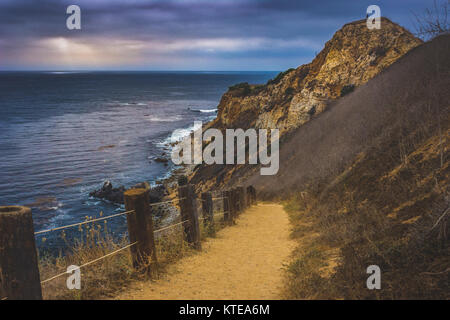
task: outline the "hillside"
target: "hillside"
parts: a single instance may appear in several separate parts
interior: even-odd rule
[[[279,173],[274,176],[260,176],[258,168],[249,166],[218,166],[200,167],[192,177],[195,182],[203,182],[206,188],[224,181],[223,185],[250,184],[257,186],[261,198],[283,201],[290,214],[294,230],[293,234],[299,244],[294,256],[295,261],[288,267],[289,281],[287,296],[293,298],[399,299],[450,298],[448,282],[450,269],[450,257],[448,217],[450,202],[450,171],[449,167],[450,143],[450,76],[450,35],[444,35],[411,50],[363,84],[339,99],[327,101],[324,112],[314,115],[308,123],[297,122],[294,129],[286,130],[281,140]],[[382,290],[367,290],[365,285],[367,277],[366,268],[374,263],[382,269]],[[262,118],[257,116],[250,126],[256,126]],[[331,90],[329,85],[328,90],[337,96],[338,89]],[[285,115],[289,115],[289,108],[285,106]],[[214,125],[223,124],[219,118]],[[241,120],[230,120],[235,124]]]
[[[256,85],[238,84],[230,88],[228,92],[223,96],[218,107],[218,116],[211,126],[222,128],[246,128],[250,127],[261,128],[278,128],[283,133],[296,128],[306,122],[313,116],[324,111],[329,101],[340,97],[342,91],[365,83],[413,48],[421,44],[420,40],[403,28],[383,17],[382,21],[383,27],[379,30],[368,30],[365,20],[356,21],[345,25],[325,44],[324,48],[311,63],[281,73],[265,85]]]
[[[264,85],[257,85],[239,84],[232,87],[223,96],[218,107],[218,117],[206,126],[222,129],[231,128],[279,128],[282,137],[286,137],[296,129],[323,112],[334,101],[357,87],[362,85],[392,64],[413,48],[423,43],[408,31],[387,19],[382,18],[383,27],[379,30],[369,30],[364,19],[347,24],[335,33],[331,40],[326,43],[324,48],[311,63],[281,73]],[[229,181],[243,176],[250,167],[217,165],[198,167],[191,181],[196,184],[202,184],[204,189],[221,187]]]
[[[291,214],[291,220],[295,227],[294,235],[301,243],[295,255],[297,260],[290,266],[290,298],[333,298],[364,299],[368,298],[399,299],[449,299],[449,286],[450,258],[448,215],[450,203],[450,171],[449,167],[450,143],[449,81],[450,63],[450,35],[440,37],[413,50],[383,73],[337,103],[319,118],[298,130],[284,146],[280,156],[284,164],[278,176],[270,181],[255,176],[249,180],[263,187],[265,195],[269,197],[287,195],[289,190],[295,190],[285,203]],[[373,263],[381,267],[383,280],[382,290],[376,292],[365,289],[365,268]]]
[[[283,144],[280,155],[280,170],[277,176],[265,177],[254,174],[247,179],[247,183],[257,185],[264,198],[288,199],[285,203],[295,227],[294,234],[300,244],[295,255],[297,260],[289,267],[290,281],[289,298],[343,298],[354,299],[369,298],[398,299],[449,298],[448,279],[450,268],[450,256],[448,215],[450,203],[450,171],[449,167],[450,143],[449,81],[450,63],[450,35],[440,37],[413,50],[377,77],[337,102],[316,119],[301,127]],[[383,276],[383,291],[370,291],[365,288],[366,267],[372,264],[380,266]]]
[[[257,183],[264,194],[271,196],[284,193],[294,187],[298,187],[340,173],[358,154],[366,149],[387,142],[399,146],[397,159],[405,158],[410,148],[416,145],[416,141],[411,146],[405,138],[414,131],[420,128],[431,130],[436,128],[436,120],[441,119],[441,126],[445,125],[448,116],[449,100],[448,55],[449,36],[442,36],[413,50],[383,73],[363,86],[332,104],[327,111],[312,121],[299,128],[283,142],[280,152],[280,170],[276,176],[261,176],[257,174],[250,178],[249,183]],[[427,137],[431,134],[427,130]]]

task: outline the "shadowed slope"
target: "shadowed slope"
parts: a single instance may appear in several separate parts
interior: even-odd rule
[[[258,186],[258,190],[266,197],[285,196],[294,189],[300,189],[310,183],[330,178],[342,171],[358,153],[383,142],[399,143],[403,134],[421,127],[426,128],[435,127],[439,118],[443,121],[449,116],[450,80],[450,36],[445,35],[414,49],[378,76],[348,95],[340,99],[326,111],[313,120],[301,127],[282,144],[280,155],[280,170],[276,176],[260,176],[258,171],[247,182]]]

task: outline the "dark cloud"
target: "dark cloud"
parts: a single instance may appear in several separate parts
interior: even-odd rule
[[[371,4],[379,4],[382,10],[382,14],[407,27],[411,27],[411,11],[422,12],[423,8],[431,5],[433,0],[389,0],[381,1],[325,0],[317,1],[273,0],[149,0],[145,1],[93,0],[68,1],[46,0],[34,1],[30,0],[3,0],[0,4],[0,49],[5,62],[0,61],[0,67],[11,65],[21,66],[21,62],[17,50],[31,50],[30,44],[43,39],[64,37],[88,44],[103,39],[112,42],[117,39],[149,43],[198,43],[198,49],[187,46],[185,51],[174,45],[175,50],[165,54],[187,59],[199,57],[213,61],[236,60],[232,64],[239,68],[238,60],[244,57],[267,60],[271,58],[279,64],[280,69],[301,64],[304,59],[310,59],[323,43],[329,39],[336,30],[349,21],[364,18],[367,6]],[[230,52],[219,46],[220,50],[208,49],[208,45],[198,41],[204,39],[237,39],[238,44],[244,39],[250,39],[250,43],[260,43],[247,49],[243,46],[238,47],[234,42]],[[82,31],[68,31],[65,25],[67,16],[65,12],[69,4],[78,4],[82,11]],[[272,40],[278,47],[266,45]],[[245,70],[245,64],[240,67]]]

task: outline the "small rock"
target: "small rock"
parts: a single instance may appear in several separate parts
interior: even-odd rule
[[[168,159],[163,158],[159,157],[155,159],[155,162],[162,163],[167,163],[168,161]]]

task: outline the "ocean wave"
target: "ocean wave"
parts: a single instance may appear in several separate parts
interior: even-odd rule
[[[126,102],[124,103],[119,103],[120,105],[127,106],[146,106],[149,104],[142,102]]]
[[[173,131],[171,135],[164,140],[158,144],[161,148],[162,147],[168,144],[175,143],[180,141],[184,138],[188,136],[193,132],[197,130],[201,129],[201,125],[195,124],[185,128],[177,129]]]
[[[215,113],[219,110],[217,109],[189,109],[193,112],[208,113]]]
[[[146,118],[148,121],[157,122],[169,122],[178,121],[182,119],[180,115],[173,116],[169,117],[155,116],[151,115],[147,115]]]
[[[88,72],[72,71],[53,71],[49,72],[45,72],[43,73],[50,74],[73,74],[86,73]]]

